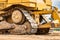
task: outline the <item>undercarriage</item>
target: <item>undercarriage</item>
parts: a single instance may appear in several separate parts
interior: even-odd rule
[[[1,17],[2,17],[0,21],[1,21],[0,24],[0,28],[1,26],[0,32],[3,34],[7,33],[12,34],[30,34],[43,33],[48,33],[49,32],[49,28],[41,28],[43,29],[38,28],[38,26],[34,19],[31,17],[30,11],[27,10],[22,8],[16,7],[14,8],[9,10],[4,14],[1,15]],[[47,30],[48,30],[48,31],[47,32]]]

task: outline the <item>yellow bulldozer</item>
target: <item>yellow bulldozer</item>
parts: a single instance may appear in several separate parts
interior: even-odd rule
[[[50,0],[0,0],[0,32],[3,33],[7,32],[11,34],[25,34],[38,33],[48,33],[50,28],[59,27],[60,23],[60,17],[58,15],[58,9],[57,8],[52,6],[52,1]],[[48,15],[50,16],[47,16]]]

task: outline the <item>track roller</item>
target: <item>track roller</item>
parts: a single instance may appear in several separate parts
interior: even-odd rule
[[[19,24],[17,23],[22,24],[25,22],[25,18],[22,11],[21,11],[19,7],[16,7],[12,9],[8,12],[11,14],[10,17],[8,17],[7,21],[11,23],[16,23]],[[9,20],[9,18],[10,18],[10,19]]]
[[[31,26],[29,22],[28,21],[23,24],[26,25],[26,29],[25,29],[27,34],[31,34],[32,27]]]

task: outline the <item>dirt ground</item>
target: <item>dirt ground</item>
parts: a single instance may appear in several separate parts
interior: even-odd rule
[[[60,33],[48,33],[50,34],[42,35],[0,35],[0,40],[60,40]]]
[[[55,30],[51,30],[50,29],[49,34],[41,35],[43,34],[38,35],[32,34],[34,35],[16,35],[4,34],[5,35],[0,34],[0,40],[60,40],[60,31],[53,32],[51,32]],[[5,26],[6,22],[4,25],[1,25],[4,26],[4,29],[7,28]],[[8,26],[8,25],[7,24],[7,26]],[[2,28],[3,28],[3,27],[2,27]]]

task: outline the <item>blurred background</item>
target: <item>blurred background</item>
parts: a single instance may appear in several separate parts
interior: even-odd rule
[[[52,6],[58,7],[59,12],[60,10],[60,0],[52,0]]]

